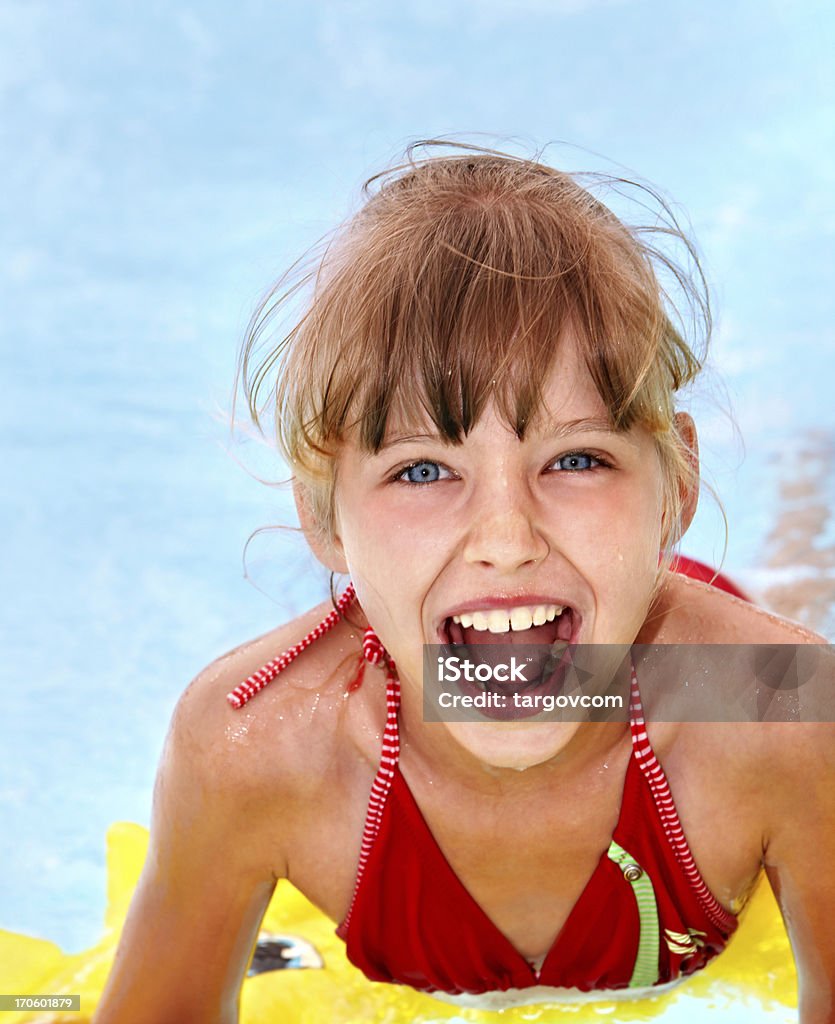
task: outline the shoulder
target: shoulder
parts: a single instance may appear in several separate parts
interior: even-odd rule
[[[233,1020],[236,992],[245,973],[258,928],[277,878],[287,877],[314,816],[339,822],[345,806],[339,799],[350,782],[351,754],[342,683],[356,645],[355,630],[341,621],[241,710],[233,710],[225,695],[264,664],[301,640],[329,609],[321,607],[215,660],[194,679],[177,704],[157,775],[148,854],[122,936],[116,961],[102,1005],[102,1020],[124,1020],[130,1007],[142,1006],[129,1020]],[[322,796],[333,777],[339,781],[329,802]]]
[[[226,695],[260,668],[299,642],[331,609],[326,603],[283,625],[228,652],[209,664],[189,685],[177,703],[168,736],[165,757],[176,756],[178,769],[199,775],[201,784],[211,786],[220,798],[224,794],[239,802],[254,801],[267,792],[272,798],[311,790],[338,766],[339,751],[350,742],[351,731],[345,691],[355,667],[361,641],[360,630],[343,621],[309,647],[242,708],[232,708]],[[351,700],[354,718],[362,700]]]
[[[703,582],[669,571],[640,637],[640,642],[655,643],[764,644],[826,644],[825,638],[799,624]]]
[[[683,690],[673,695],[681,700],[673,709],[693,713],[687,728],[679,731],[688,757],[703,765],[721,765],[729,784],[734,778],[742,789],[752,789],[773,809],[789,806],[812,778],[817,763],[822,777],[835,769],[835,713],[835,657],[825,638],[805,627],[702,582],[670,572],[645,632],[647,644],[680,645],[677,654],[663,665],[681,664],[683,674],[693,667],[693,659],[699,659],[699,689],[687,691],[687,706],[683,705]],[[722,647],[708,655],[701,645]],[[695,715],[696,700],[705,702],[697,707],[706,714]],[[704,672],[704,664],[715,667],[715,672]]]

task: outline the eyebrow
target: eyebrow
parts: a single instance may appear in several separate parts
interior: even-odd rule
[[[607,417],[589,417],[561,422],[547,419],[542,429],[536,431],[537,435],[541,437],[545,436],[561,438],[580,432],[601,432],[609,434],[615,434],[623,432],[615,429]]]
[[[384,439],[377,451],[376,455],[396,446],[413,442],[439,442],[443,444],[450,443],[438,433],[418,433],[418,434],[398,435]]]
[[[551,437],[558,439],[564,438],[576,433],[587,432],[600,432],[614,435],[622,432],[615,429],[606,417],[588,417],[566,421],[546,421],[543,427],[532,432],[534,436],[541,438]],[[399,435],[385,439],[378,450],[378,454],[396,446],[416,442],[438,442],[444,444],[450,443],[438,433],[416,433]]]

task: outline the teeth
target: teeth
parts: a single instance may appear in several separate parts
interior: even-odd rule
[[[489,627],[488,615],[483,612],[475,612],[473,616],[473,627],[479,631],[486,631]]]
[[[453,621],[465,628],[471,627],[478,631],[488,631],[492,633],[504,633],[512,629],[515,632],[523,631],[553,620],[563,612],[564,606],[550,605],[523,606],[506,609],[493,609],[486,611],[480,611],[453,616]]]
[[[533,617],[529,608],[525,607],[515,608],[510,610],[510,626],[515,631],[519,631],[529,629],[533,624]]]
[[[504,633],[509,631],[510,627],[510,622],[507,613],[501,610],[493,610],[487,613],[488,624],[488,628],[491,633]]]

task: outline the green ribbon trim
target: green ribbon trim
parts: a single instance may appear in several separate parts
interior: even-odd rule
[[[629,853],[612,840],[606,855],[624,872],[625,879],[629,882],[636,900],[640,923],[640,934],[637,954],[629,987],[646,987],[658,983],[658,973],[660,934],[656,899],[652,882],[647,873]]]

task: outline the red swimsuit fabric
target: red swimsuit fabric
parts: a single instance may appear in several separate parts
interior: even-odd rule
[[[336,931],[345,941],[348,959],[371,980],[406,984],[418,990],[473,994],[541,985],[589,990],[621,989],[629,985],[638,952],[640,921],[634,892],[619,866],[602,851],[596,867],[538,971],[527,961],[487,916],[455,874],[433,836],[400,771],[397,759],[397,693],[389,687],[389,717],[383,760],[390,762],[374,782],[356,888],[350,912]],[[633,753],[629,760],[614,840],[634,858],[652,882],[658,911],[659,951],[656,985],[697,971],[724,948],[738,921],[709,892],[690,855],[661,766],[654,757],[642,718],[632,716]],[[714,574],[709,568],[691,560],[680,560],[677,570],[709,581]],[[722,578],[719,587],[745,597],[732,583]]]
[[[596,868],[538,971],[526,961],[481,909],[452,870],[427,825],[399,769],[396,765],[376,833],[355,893],[350,915],[336,931],[345,940],[348,959],[372,980],[407,984],[419,990],[471,994],[541,985],[592,990],[628,987],[637,955],[640,933],[638,909],[631,885],[604,849]],[[723,949],[736,927],[736,918],[721,907],[708,891],[693,863],[681,855],[687,849],[669,794],[656,795],[633,747],[625,780],[619,819],[612,838],[633,857],[651,879],[657,904],[660,938],[657,983],[662,984],[699,969]]]

